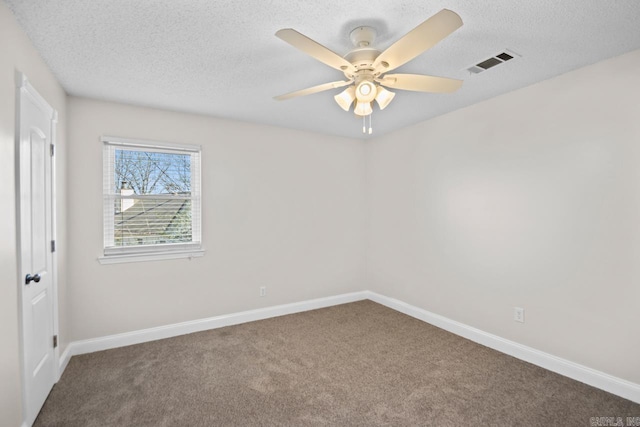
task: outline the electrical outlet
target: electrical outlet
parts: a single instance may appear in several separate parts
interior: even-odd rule
[[[514,307],[514,321],[524,323],[524,308],[518,307]]]
[[[261,298],[262,297],[266,296],[267,290],[266,291],[266,286],[261,286],[259,289],[259,293]]]

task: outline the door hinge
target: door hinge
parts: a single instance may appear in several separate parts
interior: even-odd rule
[[[55,252],[56,250],[56,242],[55,240],[51,240],[51,252]]]
[[[58,344],[58,337],[59,336],[55,335],[53,337],[53,347],[56,348],[57,348]]]
[[[54,144],[50,144],[50,152],[51,156],[54,156],[55,149],[55,145]]]

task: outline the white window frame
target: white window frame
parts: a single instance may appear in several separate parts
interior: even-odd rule
[[[104,236],[103,255],[99,260],[101,264],[144,261],[181,258],[191,258],[203,256],[201,233],[201,146],[106,136],[100,138],[103,145],[103,232]],[[126,149],[191,155],[191,197],[192,219],[192,243],[163,244],[138,246],[115,246],[114,241],[114,185],[114,177],[115,149]]]

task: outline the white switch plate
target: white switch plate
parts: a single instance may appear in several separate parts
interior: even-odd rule
[[[266,286],[261,286],[259,289],[260,297],[262,297],[266,296]]]
[[[518,307],[514,307],[514,321],[524,323],[524,308]]]

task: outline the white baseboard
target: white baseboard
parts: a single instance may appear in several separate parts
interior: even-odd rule
[[[455,334],[488,347],[559,374],[603,390],[640,404],[640,385],[613,376],[509,340],[500,337],[483,331],[445,317],[411,305],[396,299],[390,298],[370,291],[366,293],[368,299]]]
[[[74,342],[73,342],[69,344],[68,344],[63,352],[59,358],[59,370],[58,381],[66,368],[71,358],[74,354],[80,354],[78,353],[73,353]]]
[[[184,322],[141,330],[79,341],[71,342],[63,352],[59,362],[60,376],[62,374],[72,356],[121,347],[136,344],[173,337],[186,334],[224,327],[259,320],[322,308],[367,299],[368,291],[363,291],[275,306]]]
[[[72,356],[152,341],[207,330],[322,308],[352,302],[368,299],[465,338],[501,352],[632,401],[640,404],[640,385],[607,374],[497,336],[392,298],[369,291],[351,293],[276,306],[174,324],[103,337],[73,342],[68,345],[60,357],[60,374],[61,376]]]

